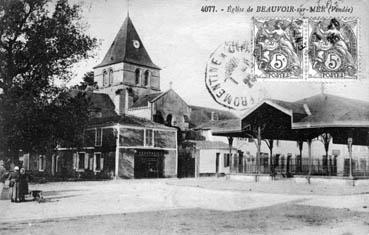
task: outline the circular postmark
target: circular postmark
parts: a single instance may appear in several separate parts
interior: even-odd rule
[[[244,110],[255,104],[258,100],[260,87],[254,75],[254,66],[252,60],[252,53],[251,44],[246,41],[227,41],[216,49],[211,55],[206,65],[205,82],[207,89],[216,102],[228,108],[238,110]],[[283,61],[279,65],[277,61],[275,66],[284,66]]]

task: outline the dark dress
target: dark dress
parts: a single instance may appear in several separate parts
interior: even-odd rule
[[[19,186],[19,181],[20,175],[18,171],[13,171],[15,172],[11,172],[9,178],[10,183],[13,184],[13,185],[10,190],[11,201],[14,202],[19,202],[20,200],[20,196],[19,191],[20,193]]]
[[[19,175],[19,190],[20,200],[23,201],[25,200],[25,194],[26,196],[29,192],[28,181],[29,183],[29,176],[25,173]]]

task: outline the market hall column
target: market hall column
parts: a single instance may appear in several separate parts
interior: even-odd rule
[[[258,175],[260,174],[260,160],[261,144],[261,127],[262,126],[258,125],[257,130],[257,149],[256,166],[257,172],[255,177],[255,181],[259,180],[258,179]]]
[[[309,166],[308,171],[308,182],[310,185],[310,179],[312,172],[312,155],[311,151],[312,153],[311,149],[312,139],[308,139],[307,144],[308,142],[308,164],[309,164],[308,168]]]
[[[352,147],[353,139],[352,137],[348,137],[347,141],[348,143],[349,160],[349,178],[351,179],[353,178],[352,167]]]
[[[227,136],[229,147],[229,157],[230,161],[229,170],[230,168],[229,172],[231,175],[233,168],[232,170],[233,162],[232,153],[233,137],[229,136],[228,138]]]

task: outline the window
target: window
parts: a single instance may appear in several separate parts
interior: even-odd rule
[[[85,166],[85,159],[86,153],[84,152],[80,152],[78,153],[77,164],[77,170],[84,170]]]
[[[114,81],[113,70],[114,69],[110,69],[109,72],[109,85],[112,85]]]
[[[95,137],[95,146],[101,146],[102,144],[102,130],[101,128],[97,128],[96,130]]]
[[[168,126],[172,126],[172,121],[173,117],[172,119],[172,114],[168,114],[166,118],[166,125]]]
[[[135,71],[135,83],[137,86],[140,82],[140,71],[141,70],[137,69]]]
[[[230,163],[230,158],[229,154],[226,154],[225,152],[224,157],[224,167],[229,167]]]
[[[108,82],[107,72],[105,69],[103,72],[103,86],[107,86],[109,81]]]
[[[96,153],[94,153],[94,171],[97,172],[101,171],[103,168],[103,159],[100,152]]]
[[[40,155],[38,161],[38,170],[40,171],[44,171],[45,169],[46,158],[45,155]]]
[[[153,130],[149,129],[146,129],[145,132],[145,146],[153,146]]]
[[[149,70],[146,70],[144,74],[144,86],[148,86],[149,84],[150,73]]]

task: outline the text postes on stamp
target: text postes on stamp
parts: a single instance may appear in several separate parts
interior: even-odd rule
[[[333,78],[357,78],[358,64],[357,66],[358,51],[357,28],[358,24],[357,19],[331,18],[325,19],[309,19],[309,69],[308,74],[309,78],[322,78],[326,79]]]
[[[260,84],[258,84],[253,74],[254,67],[252,61],[252,54],[251,43],[244,41],[241,42],[237,41],[229,41],[218,47],[211,55],[206,66],[205,83],[209,92],[216,102],[228,108],[239,110],[245,110],[257,102],[258,102],[258,91]]]
[[[254,55],[256,64],[255,69],[255,76],[258,78],[284,78],[288,79],[295,78],[302,78],[302,73],[303,49],[305,48],[303,40],[303,20],[299,19],[257,19],[253,18],[254,28]]]

